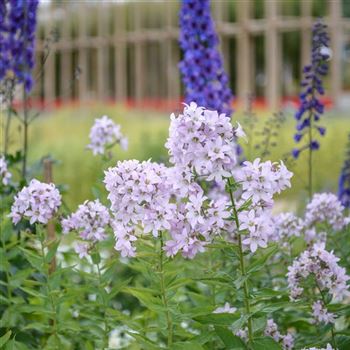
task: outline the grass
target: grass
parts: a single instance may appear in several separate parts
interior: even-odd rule
[[[97,190],[103,192],[101,181],[104,169],[120,160],[131,158],[143,160],[151,158],[157,160],[166,159],[167,152],[163,145],[168,135],[169,118],[168,113],[153,112],[140,110],[128,110],[120,106],[96,104],[81,108],[67,107],[44,114],[32,124],[30,132],[30,141],[29,158],[31,163],[47,154],[60,161],[54,166],[54,182],[61,184],[66,184],[68,189],[65,198],[67,204],[73,209],[78,204],[93,197]],[[336,115],[330,112],[324,119],[324,124],[327,128],[327,134],[321,141],[321,149],[314,155],[314,183],[316,191],[336,191],[338,175],[342,165],[348,130],[346,116]],[[113,157],[111,161],[103,162],[99,157],[95,157],[84,147],[89,143],[88,135],[94,119],[103,115],[104,113],[121,125],[121,130],[129,139],[129,150],[125,152],[118,147],[113,149]],[[291,170],[296,174],[293,178],[293,188],[285,192],[282,197],[290,203],[306,199],[307,163],[305,156],[301,156]],[[274,161],[281,159],[283,155],[294,147],[293,137],[295,124],[291,113],[282,127],[277,138],[277,146],[272,149],[270,159]],[[258,130],[270,115],[266,112],[258,113]],[[17,128],[13,123],[12,137],[17,135],[17,139],[12,146],[13,150],[19,146]],[[241,114],[237,112],[234,118],[240,120],[243,127],[245,123]],[[252,157],[259,156],[259,150],[253,150]],[[100,183],[92,190],[94,183]],[[243,142],[243,148],[248,147]]]

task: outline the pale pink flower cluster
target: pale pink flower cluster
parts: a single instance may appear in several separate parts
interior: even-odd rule
[[[4,156],[1,156],[0,159],[0,180],[4,186],[8,185],[12,176],[12,175],[8,170],[8,166]]]
[[[126,150],[128,145],[128,139],[122,135],[120,125],[113,123],[115,122],[106,116],[104,116],[99,119],[95,119],[95,122],[90,131],[90,143],[86,148],[91,149],[94,155],[101,154],[101,155],[105,153],[107,147],[111,147],[115,144],[120,144],[122,149]]]
[[[289,266],[287,275],[288,279],[288,285],[290,289],[290,296],[291,300],[296,300],[302,296],[303,290],[300,284],[302,280],[307,278],[309,275],[313,275],[319,289],[323,292],[327,292],[332,295],[333,299],[340,301],[349,295],[347,282],[350,278],[346,273],[346,270],[338,265],[339,258],[338,258],[331,252],[326,251],[324,242],[316,243],[309,249],[305,251],[293,262],[292,266]]]
[[[293,175],[286,167],[282,161],[279,163],[272,163],[271,161],[261,162],[259,157],[252,162],[247,161],[242,164],[244,165],[236,170],[235,175],[236,181],[240,182],[243,190],[242,199],[246,200],[251,199],[253,205],[258,205],[262,207],[271,206],[273,202],[273,195],[282,191],[291,186],[290,180]]]
[[[265,248],[270,240],[272,239],[271,234],[274,230],[271,212],[273,205],[273,195],[291,186],[290,181],[293,174],[289,172],[283,163],[272,163],[269,161],[261,163],[259,158],[252,162],[244,162],[242,166],[234,171],[235,179],[241,184],[242,190],[240,203],[250,200],[252,203],[249,210],[244,210],[239,212],[240,230],[247,230],[248,233],[241,242],[253,252],[259,247]]]
[[[97,200],[93,201],[86,201],[78,207],[77,211],[73,213],[66,218],[61,221],[62,225],[63,233],[66,234],[70,232],[75,231],[79,233],[79,235],[83,240],[95,242],[103,240],[106,238],[106,230],[109,225],[111,220],[108,209]]]
[[[264,334],[273,338],[276,342],[281,344],[282,348],[285,350],[289,350],[293,349],[294,343],[294,339],[293,334],[289,332],[285,335],[283,335],[279,332],[277,324],[275,323],[273,319],[268,319],[267,322],[265,329]]]
[[[168,256],[173,256],[180,251],[184,257],[193,258],[198,252],[203,251],[205,246],[211,239],[212,234],[218,233],[225,225],[225,220],[230,215],[227,209],[228,204],[225,200],[209,201],[201,188],[197,183],[186,181],[185,189],[180,190],[178,181],[182,174],[176,174],[176,169],[148,161],[142,162],[135,160],[118,162],[116,167],[112,168],[105,172],[105,181],[106,188],[109,193],[108,197],[111,203],[111,208],[114,218],[112,225],[115,233],[116,241],[115,249],[121,252],[122,256],[135,256],[136,249],[134,244],[140,233],[152,233],[156,238],[162,230],[170,233],[170,240],[166,241],[164,248]]]
[[[134,256],[136,251],[135,242],[141,233],[151,233],[156,237],[162,230],[167,232],[171,239],[165,240],[164,249],[169,257],[181,252],[184,257],[192,258],[199,252],[204,251],[205,247],[215,235],[225,230],[233,240],[237,229],[235,223],[230,219],[230,200],[226,194],[208,198],[201,187],[195,182],[198,175],[209,181],[214,179],[222,189],[226,177],[237,177],[243,188],[242,193],[236,193],[238,209],[249,199],[253,203],[247,208],[239,210],[240,231],[247,232],[242,243],[254,253],[258,247],[267,247],[269,235],[272,230],[271,209],[273,202],[273,195],[289,187],[292,175],[282,163],[260,162],[259,158],[254,163],[246,162],[239,168],[237,163],[235,138],[245,136],[240,126],[233,128],[228,117],[192,104],[184,106],[184,112],[177,117],[171,116],[170,134],[166,144],[173,167],[168,168],[163,165],[150,162],[140,162],[133,160],[117,163],[116,167],[109,169],[105,174],[105,183],[114,217],[113,226],[116,238],[116,248],[124,256]]]
[[[290,212],[285,212],[276,215],[272,217],[274,230],[271,239],[278,242],[283,242],[287,241],[290,237],[299,237],[303,232],[304,228],[304,224],[302,220],[294,214]]]
[[[171,122],[169,130],[169,137],[165,145],[169,152],[170,158],[170,162],[176,166],[195,173],[196,175],[203,176],[209,181],[214,180],[219,181],[224,177],[229,177],[233,168],[237,163],[235,136],[244,136],[240,127],[236,130],[232,125],[230,119],[223,114],[219,114],[215,111],[211,111],[198,106],[193,102],[189,105],[185,105],[183,113],[176,117],[173,113],[171,116]]]
[[[248,341],[248,329],[246,326],[244,329],[240,329],[234,334],[239,337],[246,342]]]
[[[88,257],[89,254],[90,244],[86,242],[76,242],[74,246],[74,249],[77,254],[78,254],[80,259],[85,258],[83,257]]]
[[[27,187],[26,185],[16,196],[9,215],[12,219],[13,223],[16,224],[23,218],[28,219],[30,224],[39,223],[46,224],[55,214],[61,204],[61,196],[54,184],[43,183],[35,179],[32,179]]]
[[[328,312],[327,308],[326,307],[322,301],[318,300],[319,301],[314,302],[312,306],[312,309],[313,323],[319,324],[317,323],[323,323],[327,324],[331,323],[335,323],[335,315],[332,313]]]
[[[247,211],[243,211],[239,212],[238,216],[240,225],[240,230],[247,230],[248,234],[243,236],[242,244],[246,246],[254,253],[259,247],[266,248],[268,243],[269,238],[269,234],[273,229],[270,213],[270,211],[265,209],[257,208]]]
[[[329,193],[319,193],[314,195],[310,203],[307,205],[305,215],[305,222],[306,226],[312,227],[319,223],[326,223],[331,226],[332,230],[338,231],[342,229],[348,222],[344,214],[344,208],[341,204],[336,195]]]

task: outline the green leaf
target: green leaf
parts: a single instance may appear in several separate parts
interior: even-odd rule
[[[102,261],[101,260],[100,256],[98,252],[93,252],[91,255],[91,256],[93,263],[97,265],[98,264]]]
[[[340,350],[346,350],[350,349],[350,338],[349,336],[339,335],[341,336],[336,336],[337,349],[338,348]]]
[[[136,339],[139,343],[143,345],[142,349],[153,350],[159,350],[159,348],[158,344],[153,342],[140,334],[137,334],[132,332],[128,332],[128,334]]]
[[[270,257],[277,251],[278,248],[275,244],[274,246],[267,248],[262,256],[252,263],[249,267],[247,271],[247,274],[252,274],[252,273],[260,271],[267,263]]]
[[[229,313],[215,314],[210,314],[202,315],[194,317],[195,318],[193,319],[202,324],[210,324],[222,326],[229,326],[238,319],[238,315],[230,314]]]
[[[129,278],[114,285],[114,286],[110,291],[108,294],[108,298],[111,299],[115,297],[122,289],[128,286],[132,279],[132,277]]]
[[[282,347],[277,343],[270,337],[261,337],[263,338],[258,338],[254,339],[252,347],[253,350],[282,350]]]
[[[154,311],[157,312],[164,312],[164,308],[162,303],[160,299],[153,296],[152,294],[158,294],[158,291],[155,291],[151,289],[145,288],[141,288],[127,287],[122,289],[123,291],[124,292],[130,294],[135,297],[145,306],[149,309]]]
[[[224,343],[227,350],[232,349],[243,350],[247,348],[241,338],[233,334],[233,332],[228,329],[224,327],[219,326],[215,326],[215,330],[217,334],[223,342]]]
[[[42,263],[42,258],[38,255],[28,250],[21,247],[18,248],[24,253],[25,257],[30,264],[31,265],[37,270],[40,272],[42,272],[43,268]]]
[[[47,297],[47,296],[32,289],[24,287],[21,287],[22,290],[28,294],[32,296],[36,297],[40,299],[46,299]]]
[[[58,240],[56,241],[51,243],[49,249],[49,250],[45,258],[46,262],[49,263],[50,263],[53,258],[56,254],[60,241]]]
[[[12,333],[12,332],[10,329],[8,332],[3,335],[0,339],[0,348],[6,344],[10,338]]]
[[[204,350],[204,349],[201,345],[201,344],[190,341],[191,342],[180,342],[174,343],[172,347],[171,346],[171,350]]]

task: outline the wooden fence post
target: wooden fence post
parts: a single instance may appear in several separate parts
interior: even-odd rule
[[[52,26],[53,21],[52,20],[54,9],[53,5],[50,5],[50,20],[45,26],[44,32],[47,45],[46,50],[48,50],[49,54],[45,63],[44,70],[44,98],[46,103],[51,102],[56,98],[56,76],[55,61],[56,63],[55,54],[56,54],[55,43],[53,41],[49,41],[52,35],[52,30],[54,30],[54,26]]]
[[[265,2],[265,16],[266,20],[265,37],[265,53],[266,75],[266,97],[268,106],[272,111],[276,111],[279,107],[280,101],[280,90],[281,60],[281,45],[279,35],[277,28],[278,6],[277,0],[269,0]]]
[[[79,17],[78,38],[77,45],[79,50],[78,55],[78,65],[81,72],[79,77],[78,92],[80,104],[81,103],[87,100],[87,92],[89,88],[88,79],[88,59],[87,38],[87,18],[89,13],[85,4],[79,5]]]
[[[108,4],[100,4],[97,9],[97,17],[98,39],[99,39],[97,51],[97,95],[99,100],[101,101],[107,98],[109,93],[108,88],[109,77],[108,70],[108,61],[109,63],[108,54],[108,43],[107,39],[108,35],[108,23],[109,11]]]
[[[127,7],[121,4],[117,4],[115,9],[114,38],[115,72],[115,96],[117,100],[121,102],[125,102],[127,95],[127,59],[126,36],[126,23],[125,18],[127,14]]]
[[[239,100],[242,106],[246,109],[247,107],[247,100],[248,95],[254,92],[252,81],[253,71],[254,69],[251,64],[252,62],[251,58],[252,52],[252,39],[249,32],[249,23],[251,8],[251,0],[247,0],[239,4],[237,8],[237,18],[239,26],[239,33],[237,39],[237,47],[236,51],[237,55],[237,84],[236,89]]]
[[[341,54],[343,39],[343,29],[341,25],[341,0],[331,0],[330,3],[330,33],[332,53],[332,57],[330,62],[331,70],[331,95],[335,106],[337,106],[339,102],[339,98],[341,94],[342,86],[341,58]]]
[[[144,88],[145,82],[144,75],[145,77],[144,66],[144,44],[143,39],[140,40],[137,36],[134,40],[135,70],[135,79],[134,83],[135,89],[135,101],[138,106],[140,106],[140,103],[144,96]],[[134,29],[136,33],[140,33],[142,29],[141,26],[141,18],[139,9],[133,4],[132,8],[133,12],[134,24]]]
[[[69,10],[65,4],[64,9],[65,24],[63,25],[61,30],[62,34],[61,36],[64,44],[66,44],[61,51],[61,68],[60,87],[60,96],[63,101],[71,99],[71,86],[73,77],[72,72],[72,51],[70,47],[71,39],[71,22],[70,18],[68,14]]]

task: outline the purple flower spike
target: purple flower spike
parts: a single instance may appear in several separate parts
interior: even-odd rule
[[[32,70],[34,66],[35,41],[36,23],[36,17],[38,4],[39,0],[28,0],[24,1],[18,0],[4,0],[0,2],[0,81],[10,78],[11,79],[15,78],[18,83],[23,83],[27,92],[31,90],[33,85]]]
[[[189,104],[194,101],[197,105],[231,116],[233,95],[228,85],[228,78],[224,70],[222,58],[217,47],[219,42],[218,37],[215,31],[214,24],[210,11],[210,0],[183,0],[180,12],[180,45],[183,51],[183,59],[179,65],[185,87],[185,102]]]
[[[292,156],[296,159],[303,150],[310,149],[313,151],[319,149],[320,145],[318,141],[314,139],[312,132],[306,132],[304,131],[316,128],[320,136],[325,136],[326,130],[323,126],[314,125],[320,121],[320,117],[324,112],[324,106],[319,97],[324,94],[324,89],[322,83],[322,77],[326,75],[328,71],[328,65],[327,61],[331,58],[331,51],[329,48],[329,38],[326,30],[327,26],[320,21],[315,23],[313,29],[313,33],[311,59],[311,64],[305,66],[303,70],[304,75],[301,83],[302,91],[300,94],[300,106],[295,115],[295,119],[297,120],[296,130],[299,132],[294,135],[295,142],[300,142],[303,130],[305,134],[311,134],[307,144],[297,149],[292,150]]]

